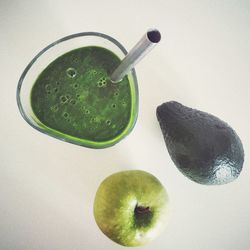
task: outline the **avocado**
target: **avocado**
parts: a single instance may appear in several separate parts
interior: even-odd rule
[[[236,179],[241,172],[244,160],[244,153],[243,146],[240,139],[236,133],[228,124],[216,117],[208,113],[187,107],[175,101],[167,102],[157,107],[156,113],[164,138],[170,156],[176,166],[185,176],[198,183],[208,185],[226,184]]]

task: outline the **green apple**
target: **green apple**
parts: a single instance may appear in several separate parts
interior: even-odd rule
[[[116,173],[106,178],[100,185],[95,196],[94,207],[94,215],[97,225],[106,236],[117,243],[126,246],[138,246],[143,245],[149,242],[159,235],[159,233],[165,228],[168,209],[168,196],[164,187],[156,177],[149,173],[139,170],[130,170]]]

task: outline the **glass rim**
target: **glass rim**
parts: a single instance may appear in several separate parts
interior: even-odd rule
[[[133,122],[126,134],[113,143],[109,143],[102,145],[101,143],[99,147],[95,147],[90,144],[86,145],[86,144],[60,137],[59,135],[49,133],[39,127],[34,125],[26,114],[23,107],[21,100],[20,94],[21,92],[22,84],[26,76],[30,69],[39,57],[43,55],[47,51],[51,48],[61,43],[75,38],[87,36],[100,37],[109,41],[116,45],[125,55],[128,53],[124,46],[114,38],[110,36],[103,33],[91,31],[89,32],[81,32],[72,34],[61,38],[51,43],[38,52],[34,57],[28,64],[23,71],[18,81],[16,93],[16,99],[18,108],[23,118],[30,126],[44,134],[69,143],[89,148],[94,148],[96,149],[109,147],[119,142],[131,132],[134,127],[137,120],[138,114],[138,84],[135,70],[134,68],[130,71],[133,78],[136,96],[135,100],[136,112]]]

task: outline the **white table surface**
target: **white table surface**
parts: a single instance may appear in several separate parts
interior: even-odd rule
[[[156,175],[165,186],[170,196],[171,210],[166,230],[153,242],[137,249],[154,250],[250,250],[250,170],[249,166],[250,138],[250,2],[246,0],[233,0],[171,1],[165,0],[115,1],[79,0],[63,1],[1,0],[0,5],[0,26],[1,114],[0,131],[1,136],[0,165],[0,249],[71,249],[102,250],[125,249],[104,236],[95,223],[92,211],[94,196],[100,182],[109,175],[115,172],[128,169],[142,169]],[[15,97],[17,82],[25,66],[40,50],[50,43],[69,34],[87,31],[98,31],[111,35],[122,43],[128,50],[134,45],[147,29],[153,27],[158,28],[162,34],[162,41],[136,68],[140,93],[139,117],[133,132],[125,139],[114,147],[101,150],[94,150],[65,143],[37,132],[24,121],[18,110]],[[221,186],[205,186],[194,183],[182,175],[173,164],[167,151],[155,114],[156,105],[175,99],[185,105],[214,114],[229,123],[237,132],[243,142],[245,153],[245,161],[241,175],[235,182]]]

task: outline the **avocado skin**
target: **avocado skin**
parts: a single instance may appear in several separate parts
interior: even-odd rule
[[[158,106],[156,113],[164,138],[168,151],[174,163],[183,174],[192,180],[198,183],[208,185],[216,185],[229,183],[237,178],[241,172],[244,160],[244,153],[243,146],[240,139],[236,133],[228,124],[216,117],[208,113],[187,107],[175,101],[171,101]]]

